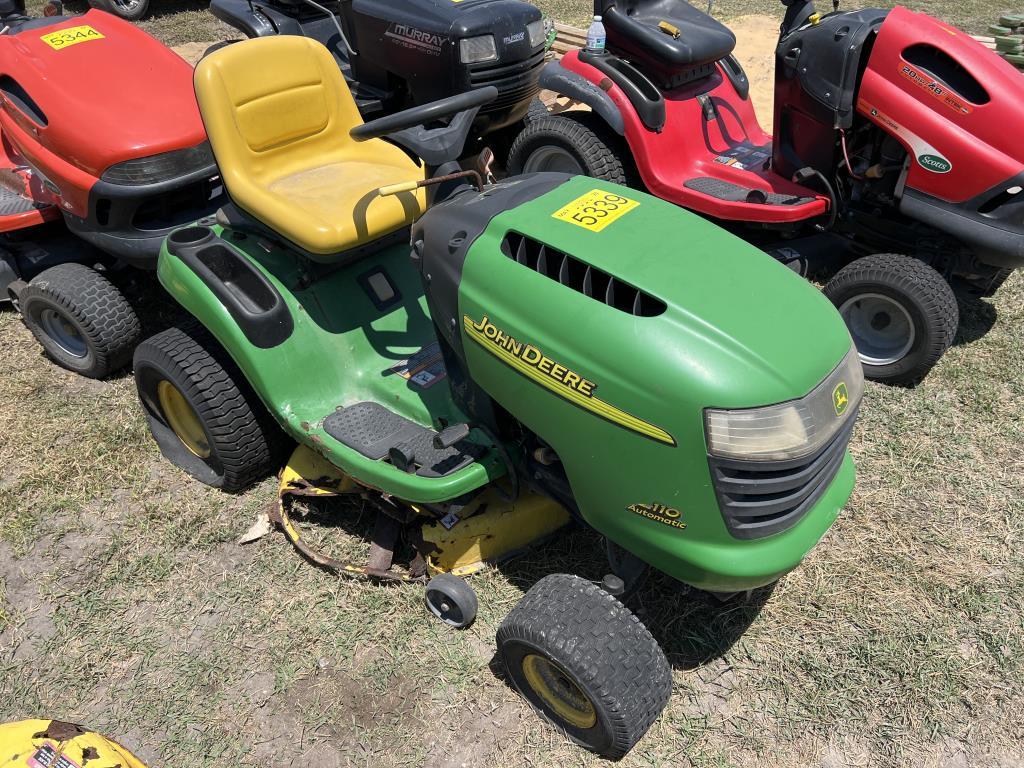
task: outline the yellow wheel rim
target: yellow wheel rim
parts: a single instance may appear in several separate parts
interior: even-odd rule
[[[211,454],[211,449],[199,417],[180,391],[169,381],[161,380],[156,388],[160,407],[169,425],[175,434],[191,452],[200,458],[207,459]]]
[[[535,654],[527,654],[522,660],[521,665],[525,678],[532,688],[557,716],[577,728],[586,729],[592,728],[597,723],[597,715],[594,707],[590,700],[578,685],[559,667],[545,657]]]

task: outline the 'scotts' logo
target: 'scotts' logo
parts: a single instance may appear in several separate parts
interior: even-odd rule
[[[837,416],[841,416],[847,409],[849,404],[849,397],[847,385],[842,381],[833,389],[832,398],[835,412]]]
[[[927,153],[918,155],[917,160],[920,165],[931,172],[943,174],[952,171],[952,164],[946,159],[938,155]]]
[[[686,528],[686,524],[680,520],[681,514],[679,510],[662,504],[656,503],[643,504],[635,503],[627,506],[627,510],[633,513],[682,530]]]
[[[548,356],[535,345],[522,342],[499,328],[485,315],[478,323],[464,314],[464,328],[467,335],[488,352],[521,374],[565,400],[608,421],[661,443],[676,446],[674,438],[667,432],[604,401],[595,396],[596,383]]]

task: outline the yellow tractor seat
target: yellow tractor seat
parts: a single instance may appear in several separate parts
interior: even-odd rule
[[[227,191],[236,206],[319,261],[330,262],[344,252],[380,238],[412,223],[426,208],[424,189],[379,198],[379,187],[424,179],[425,169],[397,147],[379,138],[356,143],[348,131],[363,122],[346,83],[330,52],[319,42],[300,36],[281,35],[238,42],[217,50],[199,62],[194,75],[195,89],[202,118]]]

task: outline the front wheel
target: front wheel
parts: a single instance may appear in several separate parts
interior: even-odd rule
[[[508,160],[509,175],[539,172],[554,172],[588,176],[625,185],[627,181],[624,162],[619,149],[621,142],[595,113],[579,111],[556,116],[535,114],[529,118],[526,126],[513,143]]]
[[[91,6],[107,12],[129,21],[136,21],[140,20],[146,16],[149,10],[150,0],[89,0]]]
[[[134,354],[134,369],[137,388],[152,434],[165,457],[201,482],[228,491],[240,491],[275,471],[285,444],[284,435],[228,355],[206,331],[195,322],[161,332],[141,343]]]
[[[141,334],[141,325],[134,310],[118,289],[102,274],[82,264],[66,263],[46,269],[34,278],[19,294],[17,305],[26,325],[51,359],[63,367],[88,378],[100,379],[126,365]]]
[[[579,744],[601,755],[615,759],[623,756],[640,740],[667,704],[671,690],[671,670],[663,652],[641,621],[611,595],[586,580],[566,574],[554,574],[539,580],[510,612],[497,631],[498,652],[512,684],[538,713]]]
[[[959,322],[959,311],[955,295],[946,280],[932,267],[917,259],[897,254],[875,254],[853,261],[838,272],[825,286],[824,293],[838,309],[848,327],[861,359],[866,377],[886,384],[910,386],[922,380],[952,344]]]

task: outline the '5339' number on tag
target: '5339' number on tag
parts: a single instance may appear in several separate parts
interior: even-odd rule
[[[599,232],[612,223],[639,205],[639,202],[611,192],[595,189],[572,201],[553,214],[553,218],[568,222],[589,230]]]

